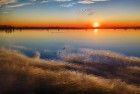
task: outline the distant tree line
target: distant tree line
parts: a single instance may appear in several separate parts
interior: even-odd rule
[[[19,30],[26,29],[59,29],[57,30],[62,29],[140,29],[140,26],[130,26],[128,27],[124,26],[120,26],[106,27],[64,27],[54,26],[50,27],[52,26],[48,27],[43,27],[39,26],[41,27],[36,26],[38,27],[28,26],[22,26],[16,27],[18,26],[4,25],[0,25],[0,30],[4,30],[13,31],[16,29],[21,29]]]

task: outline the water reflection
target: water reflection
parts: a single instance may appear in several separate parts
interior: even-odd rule
[[[61,30],[20,30],[6,31],[4,30],[0,32],[0,47],[5,47],[19,50],[30,56],[37,50],[37,51],[41,52],[41,57],[43,58],[47,57],[48,58],[57,58],[57,55],[56,55],[59,50],[61,50],[67,46],[69,46],[75,48],[85,48],[96,49],[109,50],[124,54],[132,56],[140,56],[140,41],[139,43],[140,37],[140,30],[121,30],[101,29],[79,30],[68,30],[65,29]],[[6,34],[9,33],[11,34]]]
[[[98,31],[98,29],[94,29],[94,32],[97,33]]]
[[[10,33],[14,32],[14,29],[6,29],[4,30],[0,30],[0,32],[3,32]]]

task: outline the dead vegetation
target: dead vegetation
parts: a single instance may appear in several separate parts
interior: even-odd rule
[[[4,49],[0,49],[0,94],[140,94],[140,87],[138,83],[137,85],[134,83],[130,84],[128,83],[132,81],[123,81],[122,79],[124,77],[133,77],[129,79],[138,79],[139,72],[139,66],[131,67],[126,67],[126,68],[125,72],[120,66],[116,68],[115,66],[111,65],[99,65],[99,63],[92,62],[85,64],[78,64],[59,61],[47,61],[39,59],[31,58],[25,56],[15,51],[12,51]],[[118,77],[117,74],[113,75],[116,72],[122,72],[123,73],[119,73]],[[96,69],[96,72],[93,68],[91,71],[91,67]],[[112,69],[112,73],[109,74],[109,70],[111,72]],[[120,75],[122,78],[121,77],[119,78]],[[110,79],[109,77],[110,74]]]

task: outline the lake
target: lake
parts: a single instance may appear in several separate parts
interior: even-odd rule
[[[113,53],[114,52],[125,55],[130,56],[136,57],[140,57],[140,30],[123,30],[119,29],[115,30],[109,29],[99,29],[101,30],[95,29],[91,29],[89,30],[16,30],[12,32],[7,32],[1,31],[0,34],[0,47],[8,48],[20,51],[21,52],[28,56],[31,56],[35,54],[39,55],[41,58],[46,59],[57,59],[61,58],[58,55],[59,51],[66,50],[66,49],[72,52],[78,53],[79,49],[92,49],[95,51],[99,51],[99,50],[108,52],[108,51]]]

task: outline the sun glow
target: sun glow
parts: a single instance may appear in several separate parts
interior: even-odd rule
[[[100,27],[100,24],[98,22],[94,22],[93,25],[94,28]]]

